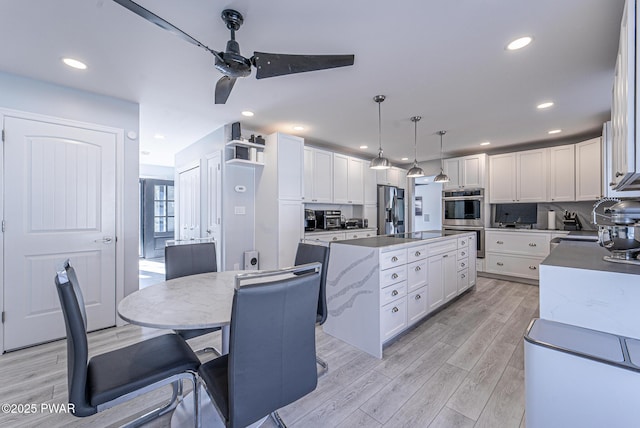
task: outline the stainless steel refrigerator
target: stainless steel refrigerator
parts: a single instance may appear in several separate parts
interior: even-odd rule
[[[393,186],[388,186],[378,185],[378,214],[377,219],[378,231],[378,235],[383,235],[401,233],[405,233],[405,217],[404,194],[404,190]]]

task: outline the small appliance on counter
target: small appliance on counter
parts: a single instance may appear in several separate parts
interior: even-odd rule
[[[582,229],[582,225],[576,213],[565,210],[564,213],[563,219],[564,231],[576,231]]]
[[[305,209],[304,226],[304,230],[307,231],[312,231],[316,229],[316,218],[315,211],[310,209]]]
[[[351,218],[346,220],[345,224],[345,228],[348,229],[353,229],[362,228],[362,219],[355,218]]]
[[[604,260],[612,262],[634,264],[640,265],[640,202],[627,200],[623,201],[616,198],[604,198],[596,202],[592,210],[593,220],[594,224],[598,225],[598,232],[599,244],[611,252],[611,256],[605,256]],[[598,212],[598,207],[607,202],[614,204],[603,209],[604,213]]]
[[[330,229],[339,229],[342,227],[341,222],[341,210],[315,210],[316,222],[316,228],[319,229],[329,230]]]

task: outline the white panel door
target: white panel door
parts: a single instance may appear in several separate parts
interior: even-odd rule
[[[575,201],[575,146],[572,144],[561,146],[553,147],[549,149],[549,174],[548,178],[549,182],[549,200],[557,202],[560,201]],[[600,180],[600,175],[598,174],[597,182]]]
[[[459,158],[445,159],[442,164],[444,173],[449,177],[449,182],[444,183],[444,189],[455,189],[459,188],[462,184]]]
[[[64,322],[54,281],[55,271],[61,269],[64,260],[68,258],[76,270],[84,296],[89,331],[115,325],[116,136],[112,133],[7,116],[3,124],[6,133],[5,150],[5,229],[4,285],[5,299],[4,348],[10,350],[66,336]]]
[[[489,171],[490,203],[508,203],[516,201],[516,157],[515,153],[507,153],[509,154],[496,155],[489,158],[490,169]]]
[[[548,153],[547,149],[540,149],[521,152],[516,153],[517,191],[517,202],[543,202],[547,201],[547,161]]]
[[[207,157],[207,223],[206,236],[214,239],[216,243],[216,261],[219,268],[223,266],[222,261],[221,228],[222,215],[221,198],[221,153],[217,152]]]
[[[460,163],[462,182],[462,187],[473,188],[484,188],[484,163],[485,159],[483,155],[478,155],[476,156],[470,156],[461,159]]]
[[[179,173],[178,205],[179,209],[179,233],[178,238],[184,240],[192,239],[200,237],[200,166],[195,167]]]
[[[602,186],[602,152],[601,137],[575,144],[576,174],[576,201],[600,199],[603,195]]]

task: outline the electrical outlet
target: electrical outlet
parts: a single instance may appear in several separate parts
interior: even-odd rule
[[[425,222],[429,222],[430,220],[430,215],[428,214],[424,214],[423,217]]]

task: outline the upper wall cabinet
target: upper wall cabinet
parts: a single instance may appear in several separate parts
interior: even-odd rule
[[[333,178],[333,153],[331,152],[310,147],[304,147],[304,201],[308,203],[331,203],[333,200],[332,176]]]
[[[369,168],[368,162],[364,160],[364,204],[367,205],[377,204],[377,183],[376,170]],[[371,216],[367,218],[371,220]]]
[[[304,140],[298,137],[285,134],[277,133],[270,136],[270,144],[277,144],[277,149],[275,152],[276,159],[268,159],[267,155],[274,156],[274,151],[265,150],[265,163],[272,161],[273,165],[277,165],[277,184],[279,195],[279,199],[296,200],[302,200],[304,191],[304,169],[303,165],[304,159]]]
[[[547,149],[538,149],[526,151],[493,156],[490,157],[490,181],[490,203],[527,202],[545,202],[547,198]]]
[[[473,188],[484,188],[486,184],[486,166],[487,158],[486,154],[479,154],[462,157],[443,160],[443,170],[450,180],[449,182],[444,184],[444,189]]]
[[[385,170],[376,170],[377,184],[381,185],[385,185],[394,186],[399,188],[406,189],[407,185],[406,170],[396,167],[392,167]]]
[[[575,146],[571,144],[562,146],[553,147],[549,149],[549,200],[554,202],[567,201],[575,201],[576,182],[575,177]]]
[[[337,153],[333,153],[333,202],[340,204],[364,204],[364,160],[359,159]]]
[[[575,166],[576,164],[575,179],[576,184],[575,191],[575,201],[591,200],[590,201],[599,199],[604,196],[602,185],[602,177],[603,160],[602,152],[603,154],[602,139],[600,137],[582,142],[575,145]]]
[[[508,203],[516,201],[516,153],[508,153],[489,157],[489,194],[491,203]]]
[[[640,190],[640,139],[635,125],[636,117],[636,88],[635,83],[637,71],[636,42],[636,17],[637,9],[635,0],[627,0],[623,12],[613,88],[611,132],[612,144],[611,169],[611,175],[609,185],[613,190]]]

